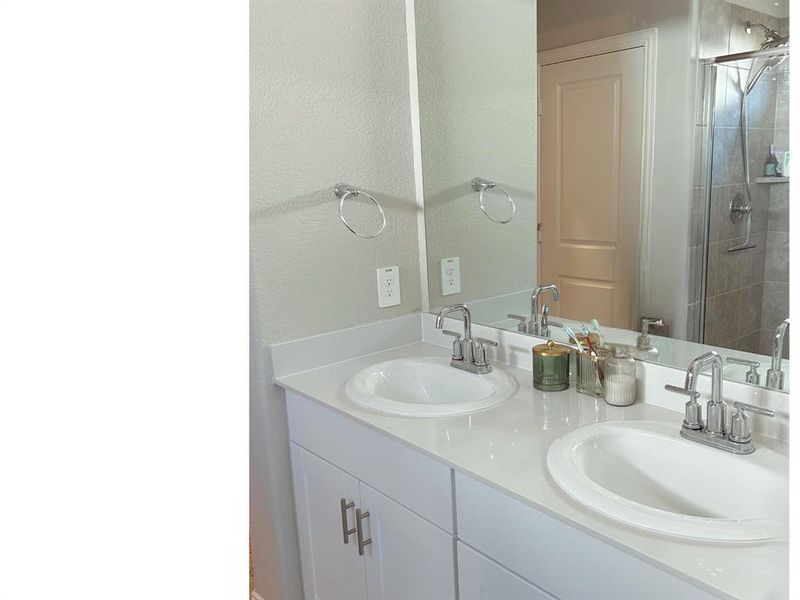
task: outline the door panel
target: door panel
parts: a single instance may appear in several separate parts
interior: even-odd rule
[[[615,76],[561,83],[556,89],[556,117],[562,156],[568,160],[560,166],[566,176],[560,180],[562,198],[569,200],[560,204],[561,213],[560,217],[561,241],[575,244],[586,243],[595,245],[614,244],[617,240],[617,204],[619,192],[618,169],[619,152],[620,94],[621,76]],[[597,150],[604,152],[605,156],[598,161]],[[586,218],[571,218],[579,213]],[[582,169],[574,172],[573,165]],[[605,202],[596,202],[598,196]]]
[[[358,505],[359,486],[357,480],[336,467],[292,443],[291,454],[301,558],[304,593],[307,600],[366,600],[367,596],[363,558],[358,555],[355,534],[350,534],[348,544],[344,544],[340,498],[355,502],[355,507],[346,511],[348,528],[354,527],[355,509]]]
[[[365,535],[371,537],[372,541],[365,549],[365,560],[369,600],[455,600],[455,588],[454,536],[433,525],[362,482],[361,487],[361,509],[369,511],[370,515],[364,521]]]
[[[457,546],[459,573],[459,600],[554,600],[554,597],[516,575],[463,543],[459,542]]]
[[[639,239],[643,176],[644,122],[644,49],[640,47],[540,67],[540,84],[542,97],[540,171],[541,270],[540,283],[557,282],[561,292],[561,301],[551,306],[552,314],[568,318],[586,320],[596,317],[602,324],[622,328],[635,328],[639,283]]]
[[[586,279],[558,277],[556,281],[560,292],[561,313],[580,321],[589,321],[599,315],[607,315],[613,313],[617,301],[616,296],[617,290],[611,282]],[[600,322],[606,324],[601,318]]]

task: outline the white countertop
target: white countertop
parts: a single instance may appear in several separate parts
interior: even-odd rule
[[[577,503],[558,488],[549,475],[546,464],[547,449],[553,440],[578,427],[597,422],[616,420],[649,420],[667,422],[679,427],[683,415],[657,406],[641,403],[625,408],[609,406],[602,400],[579,394],[572,388],[564,392],[546,393],[533,389],[531,371],[495,363],[518,380],[519,389],[509,400],[494,408],[469,415],[445,418],[416,418],[389,416],[367,411],[350,402],[344,394],[344,384],[352,374],[375,363],[396,358],[427,356],[449,356],[449,349],[423,342],[410,344],[306,371],[277,378],[276,383],[351,417],[500,490],[685,579],[722,597],[752,600],[788,598],[788,540],[767,543],[735,544],[693,542],[649,533],[608,519]],[[755,443],[788,455],[788,445],[772,438],[756,436]]]

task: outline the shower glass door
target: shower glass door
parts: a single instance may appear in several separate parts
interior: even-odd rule
[[[789,315],[789,63],[788,48],[716,58],[705,62],[705,119],[707,136],[700,154],[698,167],[704,175],[703,201],[693,218],[701,239],[702,267],[695,276],[699,298],[695,330],[689,334],[703,343],[771,356],[776,327]],[[784,357],[788,357],[789,344],[785,343]]]

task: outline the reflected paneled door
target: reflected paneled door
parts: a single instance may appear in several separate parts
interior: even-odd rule
[[[638,306],[639,274],[639,243],[642,188],[645,50],[641,47],[541,66],[540,73],[541,98],[540,239],[541,244],[540,283],[556,282],[561,293],[560,301],[553,306],[553,314],[580,320],[596,318],[605,325],[623,328],[635,328]]]

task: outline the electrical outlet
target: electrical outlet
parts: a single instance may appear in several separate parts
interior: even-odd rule
[[[380,308],[395,306],[401,304],[399,269],[398,265],[393,267],[377,268],[378,298],[378,304]]]
[[[442,292],[443,296],[459,293],[461,292],[460,261],[459,256],[441,259],[441,270]]]

